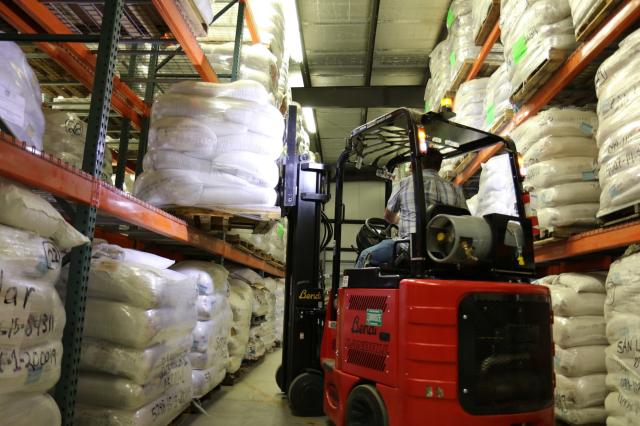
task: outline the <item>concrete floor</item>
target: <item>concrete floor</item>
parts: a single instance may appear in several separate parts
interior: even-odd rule
[[[256,366],[237,383],[231,387],[224,386],[213,394],[209,400],[202,403],[207,414],[200,414],[182,415],[175,423],[180,426],[203,426],[207,425],[224,426],[327,426],[326,417],[312,418],[295,417],[291,415],[286,399],[277,386],[274,379],[276,370],[281,361],[281,351],[277,350],[266,356],[262,363]]]

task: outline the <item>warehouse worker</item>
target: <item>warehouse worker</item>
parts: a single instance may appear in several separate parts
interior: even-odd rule
[[[443,159],[442,155],[436,150],[431,150],[427,156],[421,158],[426,205],[428,208],[432,204],[440,204],[463,208],[467,208],[465,197],[460,187],[440,177],[438,173]],[[399,185],[389,198],[384,215],[385,220],[390,223],[399,225],[399,231],[398,238],[407,240],[415,231],[416,216],[412,176],[410,176],[400,181]],[[378,265],[393,262],[393,253],[394,239],[387,239],[362,251],[356,262],[356,268],[362,268],[368,260],[371,265]]]

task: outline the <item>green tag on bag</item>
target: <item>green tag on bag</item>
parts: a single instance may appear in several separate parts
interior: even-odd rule
[[[495,119],[495,104],[493,104],[487,108],[486,115],[485,123],[490,125],[491,123],[492,125]]]
[[[446,22],[446,26],[448,29],[451,28],[452,25],[455,19],[455,15],[452,9],[450,8],[447,14]]]
[[[514,44],[512,51],[514,64],[519,64],[524,56],[526,55],[527,51],[527,41],[524,35],[518,38]]]
[[[454,66],[456,63],[456,52],[454,51],[452,51],[449,58],[451,66]]]
[[[283,238],[284,234],[284,227],[282,223],[278,223],[277,226],[276,232],[278,237],[281,239]]]

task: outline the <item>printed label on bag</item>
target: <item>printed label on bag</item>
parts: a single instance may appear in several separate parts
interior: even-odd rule
[[[517,39],[513,47],[513,52],[512,50],[514,64],[518,65],[527,53],[527,41],[526,36],[523,35]]]
[[[25,98],[1,81],[0,82],[0,117],[6,122],[8,122],[20,127],[24,127],[25,109],[26,103]]]
[[[590,171],[586,172],[582,172],[582,180],[587,181],[589,181],[596,180],[596,176],[594,171]]]
[[[456,63],[456,52],[454,51],[452,51],[449,58],[451,66],[454,66]]]
[[[382,326],[382,317],[383,311],[379,309],[367,309],[366,314],[365,324],[368,326]]]

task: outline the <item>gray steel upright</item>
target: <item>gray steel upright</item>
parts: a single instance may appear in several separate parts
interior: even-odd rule
[[[129,142],[131,125],[131,120],[127,118],[123,118],[121,129],[119,144],[117,166],[116,170],[115,185],[118,189],[123,189]],[[128,67],[128,77],[135,77],[137,58],[136,54],[132,54],[130,57]],[[138,46],[134,45],[134,50]]]
[[[152,48],[152,52],[149,58],[148,69],[148,79],[145,91],[144,101],[147,105],[151,106],[153,102],[155,90],[155,80],[158,62],[159,46],[158,44],[154,44]],[[143,160],[147,151],[148,143],[148,137],[150,122],[150,117],[142,117],[141,129],[139,138],[138,151],[136,163],[136,177],[140,175],[143,171]]]
[[[105,2],[95,74],[89,113],[89,119],[82,166],[83,170],[94,176],[99,176],[102,170],[108,119],[112,92],[112,83],[116,63],[117,47],[120,34],[120,23],[123,12],[124,0],[111,0]],[[72,250],[71,254],[65,306],[67,319],[63,337],[64,354],[63,352],[61,378],[55,390],[55,397],[62,414],[62,425],[73,425],[78,379],[80,355],[82,340],[91,254],[90,244]],[[77,229],[92,240],[94,234],[96,218],[96,207],[79,204],[76,213],[74,224]]]
[[[238,80],[239,76],[241,56],[241,51],[243,42],[244,26],[244,14],[245,6],[244,1],[238,1],[238,11],[235,38],[234,50],[232,67],[231,80],[234,81]]]

